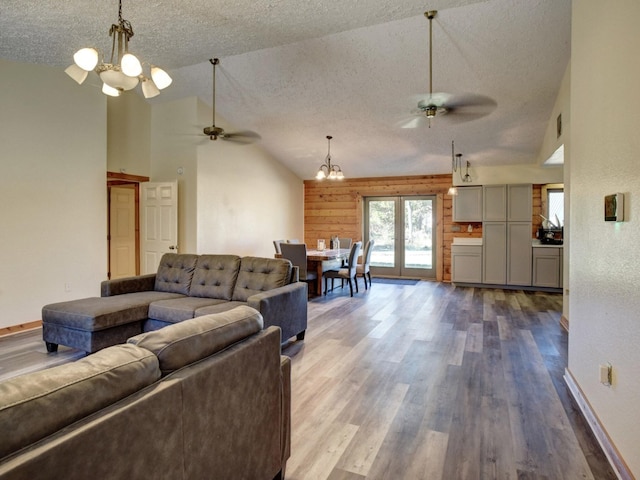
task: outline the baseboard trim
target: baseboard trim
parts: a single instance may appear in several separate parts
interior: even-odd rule
[[[36,321],[30,322],[22,324],[12,326],[0,328],[0,337],[3,336],[10,335],[42,327],[42,323],[41,319]]]
[[[562,315],[560,319],[560,324],[565,330],[565,331],[569,332],[569,319],[564,315]]]
[[[598,442],[602,448],[614,471],[620,480],[635,480],[634,476],[631,472],[596,415],[570,371],[566,368],[565,371],[564,379],[567,386],[574,399],[578,405],[584,417],[591,428]]]

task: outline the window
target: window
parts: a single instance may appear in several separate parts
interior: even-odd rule
[[[543,186],[541,191],[542,197],[542,209],[544,213],[543,215],[551,222],[555,224],[560,223],[558,226],[564,226],[564,184],[549,184]]]

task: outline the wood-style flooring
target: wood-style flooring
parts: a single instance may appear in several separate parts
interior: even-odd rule
[[[374,283],[372,288],[349,297],[347,287],[309,301],[309,324],[305,341],[286,346],[285,353],[292,357],[293,414],[292,456],[287,465],[288,480],[426,479],[431,480],[528,479],[615,479],[616,477],[564,384],[563,376],[567,360],[567,334],[559,324],[562,308],[562,295],[495,289],[457,288],[449,284],[423,281],[414,286]]]
[[[570,396],[562,378],[567,360],[567,334],[560,326],[562,295],[494,289],[457,288],[449,284],[422,281],[413,286],[374,282],[367,292],[360,281],[360,292],[349,298],[348,286],[309,300],[309,323],[305,341],[287,344],[283,352],[292,357],[292,454],[285,473],[288,480],[352,480],[375,479],[427,480],[491,479],[586,479],[607,480],[616,478],[587,425]],[[58,354],[47,354],[39,329],[0,338],[0,379],[79,358],[84,354],[61,346]]]

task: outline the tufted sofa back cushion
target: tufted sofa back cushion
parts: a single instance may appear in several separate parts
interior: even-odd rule
[[[161,258],[156,277],[154,290],[164,292],[177,293],[188,296],[198,255],[193,254],[177,254],[167,253]]]
[[[234,288],[232,300],[246,302],[251,295],[283,286],[289,283],[291,278],[292,265],[290,261],[285,259],[275,259],[256,257],[242,257],[237,280]]]
[[[203,297],[227,300],[231,300],[234,287],[237,279],[240,266],[240,257],[235,255],[201,255],[197,261],[190,288],[189,295],[193,297]]]

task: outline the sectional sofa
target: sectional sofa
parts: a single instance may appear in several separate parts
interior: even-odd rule
[[[47,480],[51,478],[117,480],[125,479],[150,480],[244,479],[259,480],[283,479],[290,452],[291,360],[280,354],[281,342],[280,329],[274,326],[263,328],[262,316],[252,307],[241,306],[227,312],[203,316],[133,337],[125,344],[108,347],[74,362],[0,381],[0,480]]]
[[[280,326],[283,342],[294,336],[299,340],[304,339],[307,326],[307,284],[298,280],[298,270],[286,259],[214,254],[210,255],[169,254],[162,257],[156,274],[105,281],[101,283],[101,297],[93,297],[45,305],[42,310],[43,336],[49,352],[56,351],[59,344],[90,352],[123,342],[131,336],[157,329],[199,316],[226,311],[242,305],[251,306],[261,313],[265,326]]]

